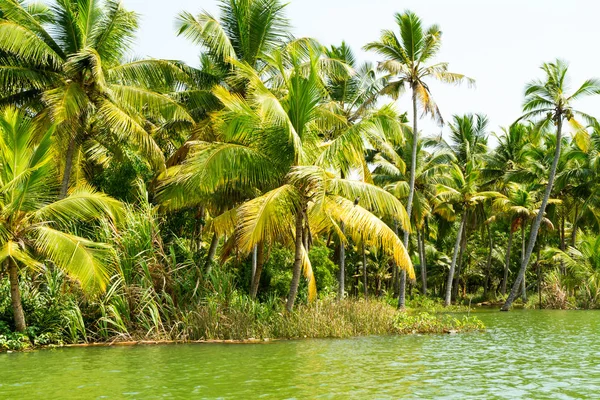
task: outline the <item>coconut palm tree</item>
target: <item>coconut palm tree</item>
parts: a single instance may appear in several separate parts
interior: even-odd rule
[[[435,57],[441,47],[442,32],[436,24],[427,28],[423,27],[421,19],[411,11],[407,11],[395,15],[397,25],[400,31],[400,38],[391,30],[384,30],[381,35],[380,40],[366,45],[364,50],[371,50],[386,58],[378,66],[389,74],[390,79],[383,91],[396,99],[409,88],[412,93],[412,108],[413,130],[415,137],[411,154],[411,170],[409,176],[409,191],[406,208],[408,213],[412,215],[416,163],[418,138],[417,117],[418,105],[422,108],[424,113],[443,125],[443,120],[438,108],[431,96],[431,92],[426,81],[432,79],[447,83],[458,84],[464,81],[473,84],[473,80],[462,75],[448,71],[448,63],[443,62],[439,63],[429,64]],[[399,308],[403,308],[405,300],[405,277],[403,273],[399,297]],[[410,230],[405,230],[404,235],[404,246],[408,247]]]
[[[160,90],[173,86],[173,81],[186,78],[180,63],[157,60],[142,60],[123,63],[132,43],[137,25],[137,16],[123,8],[121,2],[114,0],[58,0],[52,6],[32,5],[16,0],[0,1],[0,103],[18,105],[41,113],[41,117],[48,117],[57,127],[57,134],[61,139],[62,150],[65,154],[60,195],[64,198],[69,187],[75,157],[79,148],[85,143],[87,148],[92,147],[97,140],[104,141],[104,145],[125,142],[135,145],[145,153],[159,170],[165,167],[162,153],[150,134],[153,128],[147,118],[164,119],[171,121],[193,121],[186,110]]]
[[[19,288],[19,270],[28,271],[45,268],[44,263],[49,263],[62,270],[80,283],[83,288],[92,291],[101,291],[105,289],[110,274],[111,246],[95,242],[69,233],[67,228],[72,222],[89,221],[95,218],[109,217],[114,220],[121,212],[120,203],[85,186],[75,189],[65,198],[56,201],[59,190],[56,161],[57,156],[52,147],[53,129],[35,122],[21,112],[9,107],[0,115],[0,262],[8,272],[11,290],[11,301],[16,331],[24,331],[26,326]]]
[[[589,95],[600,94],[600,81],[593,79],[586,80],[573,94],[568,95],[568,65],[563,61],[557,60],[550,63],[544,63],[541,68],[545,75],[544,80],[536,80],[528,84],[525,91],[525,101],[523,107],[525,114],[520,118],[540,118],[539,125],[549,125],[553,124],[556,128],[556,145],[554,157],[549,172],[546,188],[538,214],[533,223],[525,254],[517,277],[510,293],[501,310],[508,311],[517,295],[536,242],[537,236],[552,190],[561,153],[562,134],[563,124],[566,120],[575,130],[575,141],[581,143],[589,143],[589,136],[577,118],[581,118],[588,124],[592,125],[596,122],[594,118],[580,111],[573,109],[573,103],[577,100]]]

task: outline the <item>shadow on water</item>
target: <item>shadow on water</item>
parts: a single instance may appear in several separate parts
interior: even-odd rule
[[[386,337],[366,337],[349,339],[285,341],[264,345],[192,345],[100,348],[69,348],[27,353],[0,354],[0,398],[62,398],[239,398],[490,398],[585,398],[597,396],[600,392],[600,312],[578,311],[516,310],[506,314],[492,308],[472,311],[488,326],[487,332],[453,335],[417,335]]]

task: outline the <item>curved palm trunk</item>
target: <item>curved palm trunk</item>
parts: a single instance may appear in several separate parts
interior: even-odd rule
[[[291,312],[293,308],[297,294],[300,279],[302,264],[303,238],[303,212],[299,210],[296,215],[295,234],[295,259],[293,267],[293,274],[290,286],[290,290],[286,305],[286,311]]]
[[[65,157],[65,166],[63,174],[59,196],[60,200],[66,197],[68,191],[70,179],[72,171],[73,159],[76,145],[75,138],[72,138],[69,143]]]
[[[24,313],[22,305],[19,287],[18,274],[18,270],[17,265],[15,261],[9,258],[8,263],[10,285],[11,297],[11,303],[12,307],[15,326],[16,331],[21,332],[25,331],[26,325]]]
[[[339,260],[338,294],[338,299],[341,300],[344,298],[345,292],[345,245],[341,237],[340,239]],[[343,221],[340,225],[341,232],[344,233],[344,226]]]
[[[417,160],[418,133],[417,128],[417,96],[416,91],[413,86],[412,91],[413,121],[413,139],[411,157],[411,164],[409,182],[409,192],[406,209],[409,221],[409,226],[404,228],[404,237],[403,243],[408,253],[410,230],[410,225],[412,210],[412,205],[414,197],[415,185],[416,164]],[[400,282],[398,308],[403,310],[405,306],[406,278],[406,271],[402,269]]]
[[[219,236],[215,233],[212,238],[211,242],[207,256],[206,263],[205,267],[206,275],[209,275],[212,269],[213,264],[213,260],[216,253],[219,241]]]
[[[532,226],[530,235],[525,254],[516,280],[512,288],[511,292],[504,305],[502,306],[501,311],[508,311],[518,294],[521,282],[524,278],[525,272],[533,251],[544,214],[550,197],[554,182],[561,150],[562,124],[562,114],[558,115],[556,142],[556,148],[552,165],[550,171],[547,185],[542,203]]]
[[[450,270],[448,274],[446,289],[445,297],[444,306],[448,306],[451,304],[452,286],[458,255],[461,245],[462,238],[466,217],[466,209],[463,213],[457,234],[457,238],[456,238]]]
[[[504,275],[502,283],[501,294],[504,295],[506,294],[507,283],[510,263],[510,256],[513,238],[512,222],[509,228],[509,235],[507,248],[506,255],[505,264]]]
[[[422,231],[418,230],[417,233],[417,237],[419,252],[420,261],[421,269],[422,291],[422,295],[427,295],[427,274],[426,259],[424,245],[424,240]]]

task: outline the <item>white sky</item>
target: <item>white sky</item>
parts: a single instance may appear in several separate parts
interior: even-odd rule
[[[447,122],[452,115],[470,112],[482,112],[489,116],[491,131],[499,131],[498,126],[508,126],[520,115],[523,89],[527,81],[542,76],[539,67],[543,62],[561,58],[569,61],[573,87],[578,86],[587,78],[600,76],[600,54],[596,44],[600,34],[599,12],[600,2],[591,0],[370,0],[291,0],[286,12],[295,35],[315,37],[325,45],[338,44],[345,39],[360,60],[378,61],[378,55],[361,51],[363,45],[378,38],[382,29],[396,29],[393,14],[408,9],[416,12],[427,26],[437,22],[443,31],[443,47],[436,61],[450,62],[450,71],[462,73],[476,79],[477,88],[457,87],[431,83],[432,93]],[[175,34],[174,22],[177,14],[184,10],[196,14],[203,9],[218,15],[217,0],[123,0],[125,7],[140,14],[140,29],[134,52],[137,56],[179,59],[196,66],[200,49]],[[579,109],[599,116],[600,98],[581,101]],[[421,124],[425,133],[438,134],[440,129],[431,124]],[[400,111],[408,110],[409,98],[399,101]]]

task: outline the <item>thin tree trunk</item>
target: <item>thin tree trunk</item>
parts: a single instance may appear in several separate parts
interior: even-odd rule
[[[541,243],[538,244],[537,254],[537,258],[536,263],[538,279],[538,291],[539,305],[539,309],[542,309],[542,292],[541,285],[542,281],[541,276],[541,268],[540,259],[541,247]]]
[[[367,283],[368,285],[367,268],[367,260],[365,246],[364,242],[363,240],[362,247],[362,252],[363,264],[362,269],[364,292],[365,299],[367,299],[368,295],[368,290]]]
[[[18,276],[18,270],[16,262],[10,258],[7,261],[9,265],[9,274],[11,297],[11,303],[12,307],[15,326],[16,331],[20,332],[24,332],[26,328],[25,318],[20,295]]]
[[[549,177],[542,203],[532,226],[529,240],[524,258],[516,280],[513,286],[510,294],[505,303],[500,310],[504,311],[508,311],[518,294],[519,290],[519,286],[524,277],[526,270],[528,264],[535,245],[540,226],[551,194],[555,178],[560,155],[562,135],[562,114],[559,114],[557,124],[556,147],[554,158],[550,171]]]
[[[257,264],[256,269],[252,283],[251,288],[251,298],[256,298],[257,293],[264,264],[264,242],[259,242],[257,250]]]
[[[463,229],[463,235],[462,239],[460,243],[460,249],[455,274],[455,278],[453,286],[453,291],[451,297],[455,302],[458,297],[460,282],[460,275],[462,272],[463,260],[464,252],[466,245],[466,229]],[[466,214],[465,217],[466,219]]]
[[[210,244],[206,260],[205,271],[208,276],[211,272],[213,264],[213,260],[216,253],[219,241],[219,236],[215,233],[214,233]]]
[[[338,283],[339,281],[338,290],[338,299],[341,300],[344,298],[345,294],[345,245],[342,238],[340,238],[339,264],[339,272]],[[344,233],[344,226],[343,221],[340,225],[341,232]]]
[[[506,293],[507,283],[510,264],[510,256],[513,238],[512,221],[509,227],[509,235],[507,249],[506,253],[505,264],[504,275],[502,283],[501,294],[504,296]]]
[[[59,198],[62,199],[66,197],[68,191],[71,173],[72,173],[72,167],[74,154],[76,146],[75,138],[71,138],[69,143],[65,157],[65,166],[61,184],[61,190],[60,188]]]
[[[463,213],[459,227],[459,231],[457,233],[457,237],[455,243],[452,260],[447,280],[445,297],[444,306],[448,306],[451,304],[452,284],[457,260],[463,232],[466,218],[466,209]]]
[[[417,157],[418,141],[417,118],[417,94],[415,89],[413,86],[412,91],[413,121],[413,139],[411,157],[411,164],[409,182],[409,192],[406,209],[408,217],[408,222],[409,226],[404,227],[404,237],[403,243],[406,250],[408,252],[409,245],[410,229],[412,218],[411,219],[415,187],[415,180]],[[406,275],[406,271],[402,269],[400,282],[398,308],[403,310],[405,307]]]
[[[522,246],[521,252],[522,256],[521,258],[521,262],[523,262],[523,259],[525,251],[525,223],[524,219],[521,226],[522,234],[521,242],[522,240]],[[526,282],[525,275],[522,280],[521,289],[521,296],[524,303],[527,302],[526,286]]]
[[[417,232],[417,237],[419,250],[419,254],[421,267],[422,293],[423,295],[427,295],[427,274],[426,259],[423,233],[420,229]]]
[[[578,211],[578,206],[576,203],[575,208],[575,214],[572,229],[571,242],[571,246],[575,248],[576,242],[577,233],[578,225],[578,218],[579,220]]]
[[[250,284],[250,290],[252,290],[252,286],[254,282],[256,274],[257,267],[257,263],[258,249],[256,243],[253,247],[252,252],[252,266]]]
[[[297,294],[300,279],[302,264],[303,238],[303,212],[299,209],[296,216],[295,243],[295,259],[293,267],[293,274],[289,294],[286,305],[286,311],[291,312],[293,308]]]
[[[489,252],[486,264],[486,277],[484,283],[484,289],[483,296],[486,300],[488,295],[489,289],[489,285],[491,272],[491,268],[493,252],[493,248],[494,242],[493,237],[488,223],[487,226],[487,230],[489,243],[490,247],[489,248]]]

